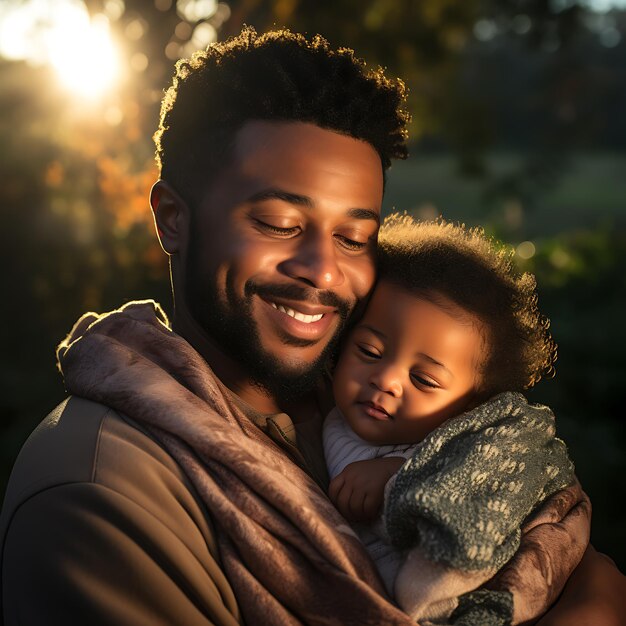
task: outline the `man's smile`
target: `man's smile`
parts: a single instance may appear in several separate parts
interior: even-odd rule
[[[292,337],[312,341],[317,341],[326,335],[330,327],[335,325],[338,319],[337,309],[333,307],[318,305],[302,302],[286,301],[282,299],[271,300],[260,298],[262,302],[268,306],[270,318],[279,328],[281,332]]]
[[[322,313],[314,315],[308,315],[295,310],[284,305],[279,304],[273,302],[269,303],[275,308],[280,311],[300,321],[307,323],[317,322],[322,318],[324,314]]]

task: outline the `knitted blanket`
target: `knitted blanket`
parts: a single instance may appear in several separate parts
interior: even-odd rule
[[[280,625],[313,624],[338,625],[412,624],[412,620],[389,601],[374,566],[358,539],[315,482],[290,460],[286,453],[245,416],[199,354],[189,344],[170,330],[165,314],[154,301],[131,303],[107,315],[85,314],[58,348],[59,365],[69,392],[104,404],[135,420],[151,432],[185,472],[213,517],[222,564],[247,624]],[[589,536],[589,504],[578,486],[559,492],[527,527],[522,548],[491,586],[515,597],[515,622],[541,616],[559,594],[569,574],[581,558]]]
[[[574,481],[574,469],[564,443],[555,436],[554,416],[548,407],[528,403],[522,394],[509,392],[501,394],[469,412],[449,420],[429,434],[414,450],[412,455],[395,476],[386,492],[384,521],[392,546],[409,552],[395,582],[396,597],[405,610],[420,616],[449,614],[458,604],[457,598],[450,598],[450,591],[465,592],[486,581],[511,558],[519,546],[522,522],[540,502]],[[481,626],[511,624],[513,607],[506,595],[485,591],[465,596],[461,608],[465,617],[462,623]]]

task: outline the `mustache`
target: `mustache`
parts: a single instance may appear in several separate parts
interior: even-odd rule
[[[314,289],[294,284],[259,284],[252,280],[248,280],[245,285],[244,290],[247,297],[255,294],[267,300],[271,300],[274,298],[282,298],[336,308],[341,319],[347,319],[356,302],[349,301],[340,297],[335,293],[331,291]]]

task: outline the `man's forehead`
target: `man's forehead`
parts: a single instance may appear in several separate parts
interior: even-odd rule
[[[357,165],[380,170],[380,174],[382,178],[382,166],[379,155],[371,144],[338,132],[320,127],[312,123],[302,122],[253,120],[245,124],[235,135],[234,156],[240,162],[252,162],[257,159],[264,161],[271,159],[280,159],[282,155],[288,154],[293,158],[305,158],[317,155],[324,156],[329,162],[329,167],[336,161],[344,160],[353,162]]]
[[[337,217],[373,220],[378,224],[382,206],[383,186],[382,166],[378,154],[370,144],[308,123],[252,121],[245,124],[237,133],[234,145],[219,175],[213,178],[201,203],[205,208],[214,207],[222,216],[225,210],[264,201],[275,206],[289,207],[306,212],[328,209]]]

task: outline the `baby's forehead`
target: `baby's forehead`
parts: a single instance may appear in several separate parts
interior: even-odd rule
[[[412,288],[395,281],[388,280],[383,277],[376,283],[364,313],[363,319],[370,315],[380,312],[379,308],[387,306],[405,310],[407,315],[414,315],[418,309],[422,308],[421,304],[425,302],[439,309],[460,322],[472,323],[480,321],[476,314],[460,305],[447,295],[433,288],[424,289],[418,288]]]
[[[414,290],[390,281],[380,280],[374,289],[363,316],[354,328],[355,332],[372,334],[388,342],[415,342],[418,348],[426,339],[429,345],[436,346],[439,339],[443,342],[453,342],[455,331],[478,335],[480,348],[480,361],[489,355],[489,332],[481,318],[476,314],[464,308],[445,295],[435,290]]]

